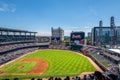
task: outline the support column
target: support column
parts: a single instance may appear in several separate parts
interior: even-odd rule
[[[1,32],[1,37],[3,34],[1,30]]]

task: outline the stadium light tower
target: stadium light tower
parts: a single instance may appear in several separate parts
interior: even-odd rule
[[[110,20],[110,27],[115,27],[114,18],[114,16],[112,16]]]
[[[99,41],[101,45],[102,42],[102,31],[103,23],[101,19],[99,22],[100,31],[99,29]]]
[[[99,27],[102,27],[103,25],[103,23],[101,19],[99,22]]]
[[[113,31],[113,39],[111,36],[111,46],[115,46],[116,44],[116,28],[114,20],[114,16],[111,16],[110,21],[110,26]]]

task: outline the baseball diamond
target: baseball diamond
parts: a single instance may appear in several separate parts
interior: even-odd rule
[[[0,68],[0,78],[9,77],[13,78],[18,76],[22,78],[27,77],[25,78],[29,77],[29,78],[34,76],[39,77],[37,76],[42,77],[48,77],[52,76],[55,77],[60,76],[58,77],[64,76],[62,77],[67,76],[75,76],[79,75],[84,72],[94,72],[96,70],[94,66],[91,63],[85,56],[77,54],[78,53],[66,50],[60,50],[50,49],[46,49],[44,50],[39,50],[26,55],[27,56],[24,56],[10,63],[5,65]]]

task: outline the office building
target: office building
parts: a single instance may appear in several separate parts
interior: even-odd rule
[[[59,27],[60,28],[53,29],[55,28],[51,28],[51,32],[52,34],[51,39],[52,43],[54,43],[58,44],[64,40],[64,30],[63,29]]]
[[[92,44],[96,45],[100,44],[98,45],[102,44],[100,45],[111,45],[109,46],[115,45],[119,45],[120,43],[120,26],[116,26],[114,22],[114,17],[112,16],[110,20],[110,26],[103,26],[103,22],[101,21],[99,22],[99,26],[97,26],[93,28],[92,29],[91,33],[92,31]]]

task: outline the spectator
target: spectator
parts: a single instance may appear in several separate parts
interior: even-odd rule
[[[15,78],[14,80],[19,80],[19,78]]]
[[[84,75],[83,80],[87,80],[86,75]]]
[[[110,80],[117,80],[117,76],[113,74],[109,74],[108,77],[109,75]]]
[[[37,80],[42,80],[42,78],[38,78]]]
[[[55,79],[56,80],[58,80],[57,76]]]
[[[63,80],[60,78],[58,78],[58,80]]]
[[[35,80],[35,78],[30,79],[33,80]]]
[[[69,76],[65,76],[67,77],[63,80],[70,80],[70,77]]]
[[[102,73],[98,71],[95,71],[94,74],[95,80],[102,80]]]
[[[53,80],[53,77],[51,77],[47,80]]]

